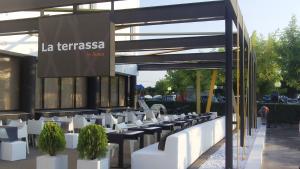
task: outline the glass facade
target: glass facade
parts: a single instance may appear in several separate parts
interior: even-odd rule
[[[44,93],[44,108],[49,109],[51,109],[58,108],[59,102],[59,96],[58,92],[59,92],[58,78],[45,78]]]
[[[119,78],[119,106],[125,106],[125,98],[126,100],[125,96],[126,90],[125,91],[125,86],[126,80],[125,82],[125,77],[121,76]]]
[[[100,107],[108,107],[110,106],[109,101],[109,77],[101,77],[100,80],[101,83],[100,84],[101,89],[100,92],[101,92],[100,95],[101,103]]]
[[[86,108],[87,104],[87,78],[83,77],[73,78],[38,78],[36,75],[35,102],[35,109],[54,109],[77,108]],[[0,59],[0,110],[4,111],[9,110],[20,110],[19,102],[20,98],[20,63],[19,59],[4,57]],[[126,76],[118,75],[114,77],[98,77],[98,86],[96,101],[97,107],[113,107],[126,106],[126,93],[130,89],[126,88]]]
[[[87,101],[87,82],[86,78],[76,78],[76,99],[75,97],[76,101],[76,108],[82,108],[86,107]]]
[[[20,68],[19,70],[20,65],[19,60],[14,58],[2,57],[0,59],[0,93],[1,91],[0,98],[0,110],[17,110],[19,107],[19,90]]]
[[[118,77],[111,77],[110,89],[111,87],[110,93],[111,97],[110,98],[111,106],[114,107],[119,106],[118,103],[119,102],[118,95],[119,95],[118,90]]]
[[[74,82],[73,78],[62,78],[61,81],[61,108],[74,108]]]

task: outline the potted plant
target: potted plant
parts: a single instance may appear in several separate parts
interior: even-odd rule
[[[107,153],[108,142],[107,135],[104,128],[102,126],[94,124],[91,124],[81,129],[79,135],[77,149],[79,153],[79,156],[80,160],[77,160],[77,169],[109,169],[109,156]]]
[[[43,152],[47,153],[49,155],[45,155],[37,157],[37,169],[68,169],[68,159],[67,155],[57,155],[57,151],[58,152],[65,150],[66,143],[64,133],[62,129],[55,123],[51,122],[47,122],[44,126],[39,137],[38,146],[39,149]]]

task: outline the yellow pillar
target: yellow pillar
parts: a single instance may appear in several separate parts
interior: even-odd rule
[[[198,70],[196,73],[196,109],[197,113],[199,113],[200,115],[201,111],[201,98],[200,91],[201,93],[200,84],[201,76],[201,72]]]
[[[217,74],[217,70],[213,70],[211,76],[210,88],[207,102],[206,111],[206,112],[210,112],[211,108],[212,99],[213,95],[213,92],[216,80]]]

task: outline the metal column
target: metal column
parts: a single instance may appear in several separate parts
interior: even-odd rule
[[[226,91],[225,89],[226,97],[226,130],[225,157],[225,168],[228,169],[232,169],[233,167],[233,151],[232,130],[232,119],[233,107],[232,102],[233,96],[232,92],[233,86],[233,77],[232,73],[233,65],[233,30],[232,31],[233,25],[233,17],[231,1],[230,0],[226,0],[225,3],[226,14],[225,19],[225,36],[226,42],[225,46],[226,58],[226,64],[225,68],[226,74],[225,73],[226,81]]]
[[[244,109],[245,103],[245,93],[244,74],[245,70],[244,66],[245,48],[245,41],[243,31],[239,34],[241,35],[240,38],[241,38],[240,41],[241,42],[240,49],[240,85],[240,107],[239,105],[240,111],[240,120],[241,124],[240,133],[241,131],[240,138],[240,146],[243,147],[244,145],[244,140],[245,132],[244,134],[245,128],[245,123],[244,119],[245,115],[245,107]]]
[[[252,54],[250,51],[249,67],[249,107],[248,128],[248,133],[251,137],[252,131],[251,133],[253,118],[253,59]]]
[[[201,91],[200,87],[201,83],[200,85],[201,77],[201,72],[198,70],[196,73],[196,110],[199,115],[201,112],[201,95],[200,93]]]
[[[20,100],[20,110],[27,113],[30,113],[33,118],[34,116],[35,102],[35,98],[36,78],[36,65],[37,61],[35,57],[24,57],[21,59],[20,74]]]

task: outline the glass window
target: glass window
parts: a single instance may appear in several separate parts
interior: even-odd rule
[[[46,109],[57,108],[58,108],[58,79],[56,78],[45,78],[44,101],[44,106]]]
[[[35,96],[35,108],[39,109],[42,108],[41,103],[41,92],[42,94],[41,89],[41,85],[42,87],[41,83],[41,79],[36,77],[36,81]]]
[[[118,103],[119,100],[118,95],[118,77],[111,77],[111,85],[110,83],[111,91],[111,106],[116,107],[114,106],[119,106]]]
[[[14,58],[3,57],[1,58],[0,59],[0,110],[15,110],[19,109],[19,65],[20,65],[18,60]]]
[[[119,106],[125,106],[125,77],[119,77]]]
[[[87,94],[86,96],[87,90],[87,86],[86,82],[87,84],[86,78],[82,77],[80,78],[76,78],[76,108],[82,108],[86,107],[87,103]]]
[[[96,105],[101,106],[101,100],[100,99],[101,91],[100,77],[97,77],[97,84],[99,84],[100,85],[97,89],[96,101]]]
[[[74,100],[73,102],[74,98],[73,100],[74,97],[73,92],[74,83],[73,78],[62,78],[61,81],[61,108],[71,108],[75,107],[73,106]]]
[[[100,78],[101,82],[101,87],[100,85],[101,89],[101,107],[107,107],[111,106],[109,104],[109,77],[102,77]]]

